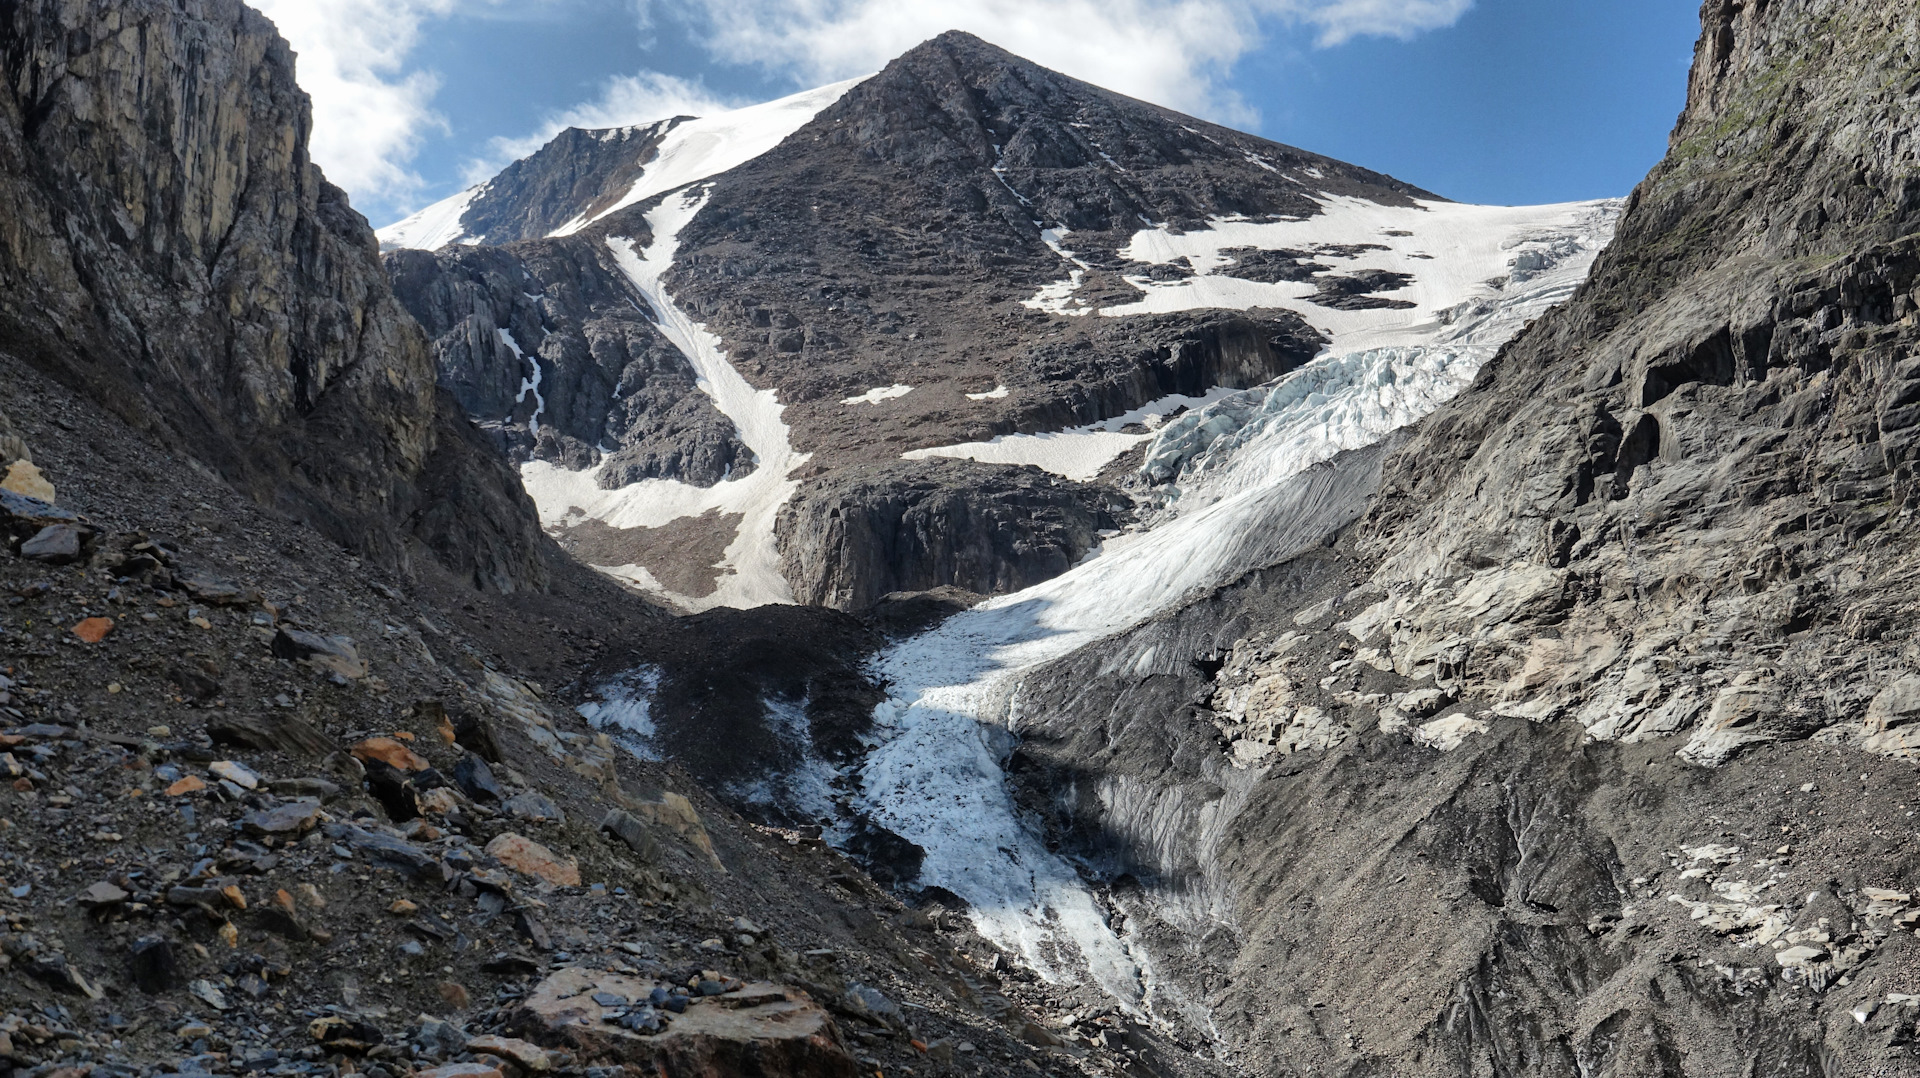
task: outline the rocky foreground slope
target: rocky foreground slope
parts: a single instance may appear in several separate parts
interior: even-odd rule
[[[1711,0],[1670,154],[1632,196],[1615,239],[1573,301],[1537,322],[1385,458],[1365,509],[1330,520],[1323,543],[1023,679],[1014,699],[1020,739],[1007,764],[1022,803],[1095,880],[1156,973],[1147,996],[1169,1020],[1208,1027],[1251,1073],[1582,1075],[1920,1074],[1913,1044],[1920,975],[1914,846],[1914,525],[1911,501],[1920,178],[1913,145],[1920,22],[1909,5]]]

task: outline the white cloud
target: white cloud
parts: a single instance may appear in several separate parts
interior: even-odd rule
[[[1224,83],[1238,59],[1259,46],[1269,26],[1303,25],[1317,32],[1317,44],[1329,47],[1366,34],[1404,38],[1456,22],[1473,0],[910,0],[693,0],[694,7],[677,10],[695,20],[715,57],[729,63],[754,64],[789,75],[802,85],[820,84],[873,71],[916,44],[949,29],[966,30],[1026,58],[1109,89],[1229,123],[1251,123],[1253,112]]]
[[[490,140],[486,152],[469,160],[462,168],[469,186],[490,178],[511,162],[531,154],[568,126],[591,129],[630,126],[680,115],[701,116],[728,110],[745,103],[718,98],[699,82],[653,72],[643,72],[637,75],[614,77],[603,84],[597,99],[546,116],[537,130],[520,137],[497,136]]]
[[[276,25],[298,55],[296,76],[313,101],[312,157],[333,181],[356,195],[404,201],[424,183],[409,167],[422,137],[431,130],[444,129],[444,121],[430,108],[439,80],[430,72],[406,69],[407,60],[420,40],[423,21],[449,15],[462,5],[493,0],[252,0]]]
[[[1321,29],[1319,44],[1326,46],[1338,45],[1355,37],[1371,35],[1407,39],[1419,33],[1453,25],[1472,5],[1473,0],[1322,0],[1308,5],[1299,17]]]

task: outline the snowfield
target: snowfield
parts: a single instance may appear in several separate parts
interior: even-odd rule
[[[1597,248],[1610,236],[1618,202],[1607,200],[1528,207],[1504,207],[1432,202],[1392,207],[1352,197],[1322,196],[1323,213],[1300,220],[1214,219],[1207,229],[1176,234],[1160,227],[1138,230],[1119,256],[1136,262],[1165,265],[1184,258],[1197,275],[1163,283],[1138,274],[1125,278],[1143,294],[1137,302],[1101,308],[1101,316],[1116,317],[1201,309],[1270,307],[1293,310],[1330,337],[1333,352],[1418,343],[1440,331],[1442,315],[1462,303],[1494,297],[1501,289],[1493,281],[1525,276]],[[1307,301],[1318,290],[1315,281],[1265,283],[1225,275],[1234,248],[1303,252],[1341,277],[1369,269],[1410,274],[1408,286],[1378,295],[1415,304],[1402,309],[1338,310]]]

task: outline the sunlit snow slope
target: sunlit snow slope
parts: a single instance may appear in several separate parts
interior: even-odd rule
[[[1509,262],[1475,270],[1509,270],[1508,286],[1475,298],[1459,275],[1464,303],[1448,324],[1431,320],[1423,336],[1401,332],[1396,346],[1333,351],[1273,384],[1231,395],[1173,421],[1155,435],[1148,465],[1182,481],[1168,507],[1149,529],[1110,541],[1101,553],[1060,577],[1024,591],[995,598],[883,653],[875,672],[891,692],[874,716],[883,740],[861,767],[859,809],[927,851],[919,882],[952,890],[968,901],[982,933],[1021,954],[1041,975],[1060,980],[1091,979],[1125,1002],[1148,999],[1153,981],[1074,870],[1023,829],[1004,785],[996,732],[1018,729],[1017,686],[1022,673],[1290,553],[1358,513],[1368,491],[1347,472],[1312,467],[1345,451],[1365,447],[1426,414],[1464,387],[1503,341],[1579,285],[1611,230],[1619,203],[1594,203],[1555,211],[1497,242],[1471,241],[1488,250],[1506,249]],[[1359,327],[1335,340],[1378,341]],[[1036,439],[1036,462],[1057,448]],[[1437,241],[1429,244],[1438,261],[1451,253]]]
[[[741,109],[683,121],[670,128],[651,157],[636,164],[636,176],[627,193],[611,205],[568,221],[551,235],[569,235],[617,211],[730,170],[769,151],[862,80],[853,79]],[[450,243],[477,242],[461,219],[473,203],[486,195],[491,182],[474,186],[376,232],[383,248],[405,247],[432,250]],[[635,129],[614,129],[610,135]]]

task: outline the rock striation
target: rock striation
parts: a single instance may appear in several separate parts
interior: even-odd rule
[[[295,83],[293,55],[268,21],[236,0],[35,3],[10,4],[0,16],[6,87],[0,102],[0,345],[66,380],[267,503],[384,562],[406,566],[422,551],[477,586],[506,591],[541,583],[540,538],[529,503],[435,382],[425,340],[385,282],[371,229],[307,157],[308,99]]]

